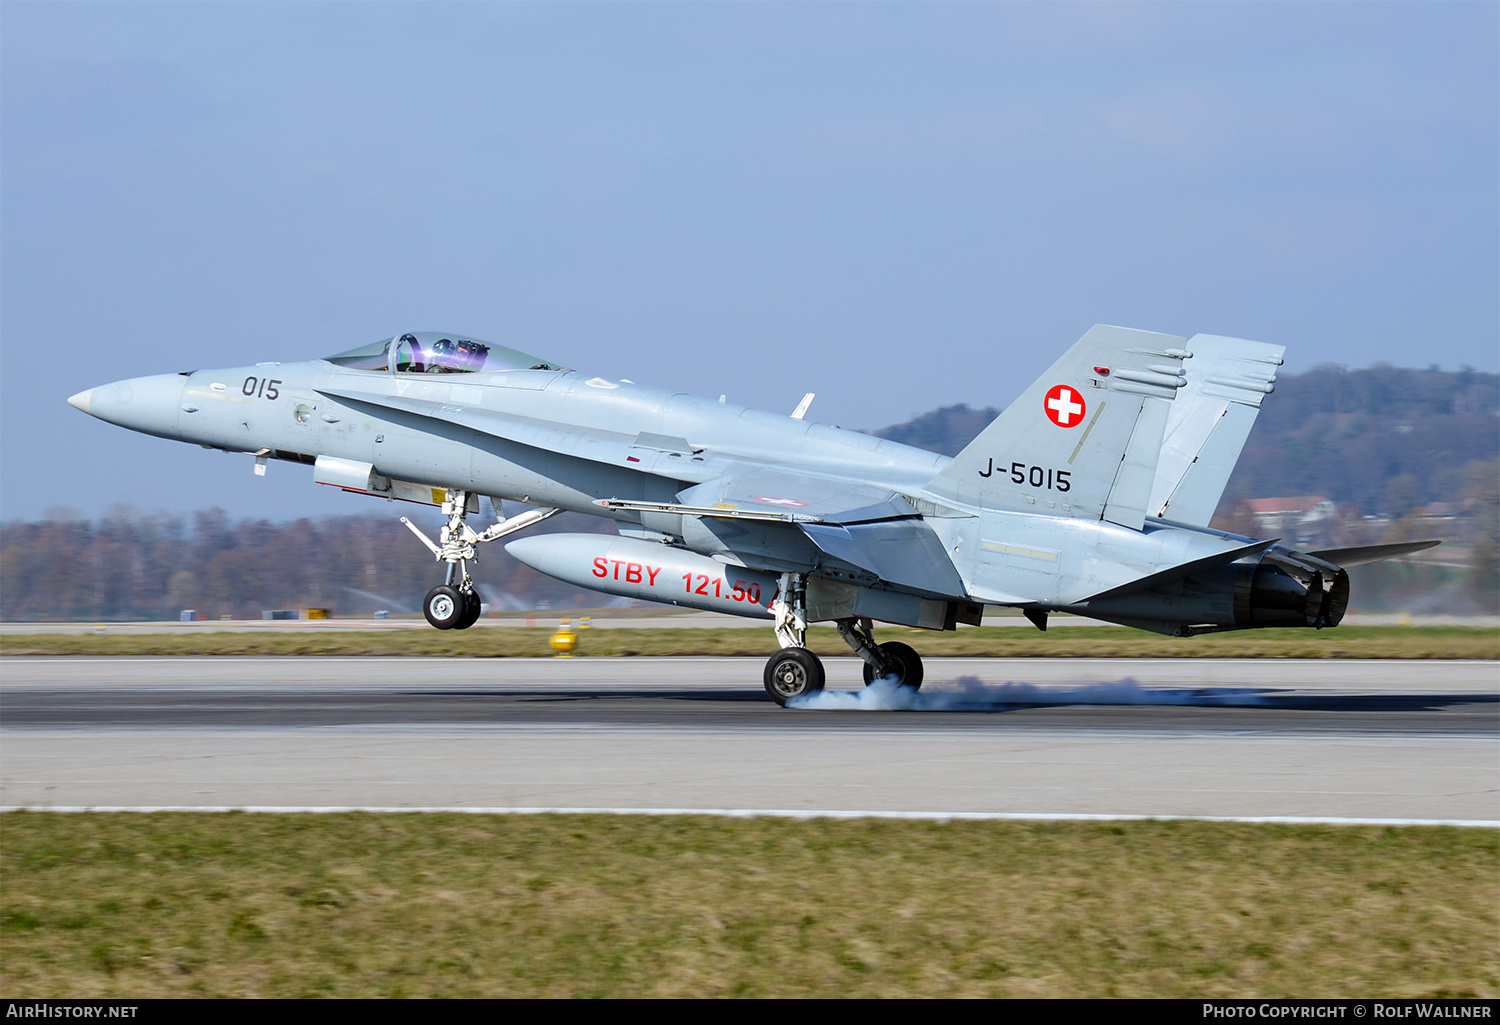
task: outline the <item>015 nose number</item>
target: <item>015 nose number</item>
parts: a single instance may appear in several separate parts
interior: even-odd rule
[[[242,386],[242,394],[249,397],[263,397],[269,400],[274,400],[278,398],[279,392],[278,386],[283,382],[278,379],[264,379],[251,376],[246,378]]]

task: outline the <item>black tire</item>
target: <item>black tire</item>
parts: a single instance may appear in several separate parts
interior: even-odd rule
[[[818,657],[804,648],[789,647],[780,650],[767,661],[763,676],[765,689],[770,697],[779,705],[785,707],[789,700],[809,695],[824,689],[825,681],[824,667]]]
[[[898,685],[908,687],[914,690],[919,689],[923,681],[924,671],[920,656],[913,648],[901,642],[889,642],[878,646],[878,650],[889,660],[897,664]],[[863,666],[864,681],[867,687],[875,680],[874,669],[866,662]]]
[[[455,588],[445,585],[439,585],[428,592],[424,600],[423,608],[424,616],[433,627],[442,630],[452,629],[460,622],[466,609],[466,600]]]
[[[476,623],[482,612],[482,603],[478,593],[471,591],[460,591],[465,603],[464,613],[453,626],[454,629],[462,630],[470,628]]]

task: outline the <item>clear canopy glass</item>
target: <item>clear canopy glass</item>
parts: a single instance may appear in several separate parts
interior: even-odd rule
[[[389,372],[393,364],[397,373],[447,374],[517,370],[562,370],[559,365],[521,351],[470,337],[446,332],[415,332],[388,339],[327,358],[328,362],[354,369]]]
[[[360,370],[383,371],[388,370],[388,355],[391,339],[385,339],[378,342],[356,348],[334,356],[326,357],[326,361],[342,366]]]

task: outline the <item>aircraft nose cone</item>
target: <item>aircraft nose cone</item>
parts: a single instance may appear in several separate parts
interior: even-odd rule
[[[99,386],[77,394],[68,399],[71,405],[95,417],[126,428],[162,437],[177,438],[179,405],[186,378],[177,374],[166,374],[132,379]]]

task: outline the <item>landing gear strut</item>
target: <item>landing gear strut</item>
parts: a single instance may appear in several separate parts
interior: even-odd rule
[[[474,545],[494,540],[541,521],[558,512],[558,508],[538,508],[498,522],[478,534],[466,522],[471,494],[461,490],[449,490],[441,509],[449,519],[440,532],[439,543],[434,543],[405,516],[400,519],[434,555],[438,561],[446,563],[446,583],[433,588],[424,598],[423,613],[430,624],[439,629],[466,629],[475,624],[481,612],[481,600],[469,571],[468,562],[477,559]],[[492,499],[498,515],[499,501]]]
[[[891,679],[899,686],[919,689],[923,680],[923,665],[916,651],[902,642],[889,642],[878,645],[874,642],[872,622],[866,618],[836,620],[836,625],[843,639],[864,661],[863,674],[866,687],[878,679]]]
[[[771,609],[775,618],[775,633],[782,647],[767,663],[764,672],[764,685],[769,696],[783,707],[794,699],[808,696],[825,688],[825,674],[821,661],[806,648],[806,578],[804,574],[787,573],[781,576],[779,594]],[[899,641],[876,645],[871,620],[860,617],[837,620],[835,624],[844,640],[862,660],[864,681],[867,687],[877,680],[892,680],[899,686],[917,690],[922,685],[924,672],[921,658],[913,648]]]
[[[775,618],[775,633],[782,647],[766,664],[762,680],[768,695],[779,705],[785,707],[790,700],[811,695],[825,688],[825,673],[820,659],[806,648],[805,574],[786,573],[781,575],[779,595],[771,607]]]

